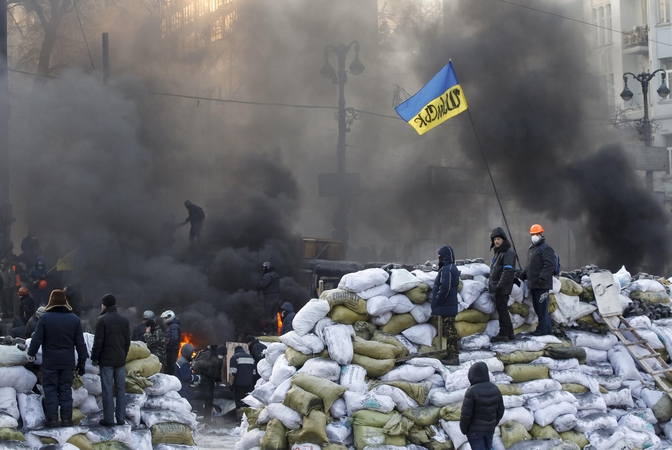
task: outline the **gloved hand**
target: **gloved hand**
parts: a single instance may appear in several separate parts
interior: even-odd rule
[[[94,366],[98,366],[98,361],[93,361],[92,359],[92,365]]]
[[[195,380],[191,383],[195,386],[193,387],[198,387],[200,384],[202,380],[202,378],[198,375],[193,375],[194,379]]]
[[[85,373],[85,367],[83,366],[78,366],[77,368],[77,372],[79,376],[83,376]]]
[[[27,355],[27,358],[28,362],[32,363],[34,362],[36,358],[33,356]]]

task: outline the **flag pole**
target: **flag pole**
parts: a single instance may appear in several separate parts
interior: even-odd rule
[[[474,121],[469,108],[467,108],[467,112],[479,147],[480,152],[482,157],[494,191],[500,210],[502,214],[505,226],[509,235],[509,238],[513,248],[516,253],[516,260],[520,268],[521,267],[520,262],[518,257],[518,253],[508,223],[503,206],[501,201],[488,163],[479,137],[476,129]]]

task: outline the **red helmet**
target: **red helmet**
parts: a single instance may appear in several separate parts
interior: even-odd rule
[[[18,293],[20,296],[24,296],[29,294],[29,290],[27,288],[23,287],[21,287],[20,289],[19,287]]]
[[[46,280],[45,279],[41,279],[38,284],[38,289],[43,290],[45,290],[46,289],[48,284]]]
[[[540,234],[544,233],[544,231],[543,227],[539,224],[533,224],[530,229],[530,234],[534,235],[535,234]]]

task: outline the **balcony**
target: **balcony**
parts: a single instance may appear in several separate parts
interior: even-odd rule
[[[624,33],[623,38],[623,54],[645,55],[648,54],[648,45],[649,41],[648,37],[649,31],[649,27],[645,25],[643,26],[639,26],[633,27],[633,31]]]

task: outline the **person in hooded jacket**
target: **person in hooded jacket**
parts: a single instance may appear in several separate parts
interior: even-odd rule
[[[461,410],[460,427],[461,432],[467,437],[472,450],[491,450],[494,432],[505,411],[502,394],[497,386],[490,381],[488,367],[484,362],[480,361],[469,367],[468,378],[471,385],[466,391]]]
[[[266,346],[253,336],[249,335],[245,337],[245,342],[248,346],[249,351],[251,355],[255,361],[255,368],[259,361],[264,358],[264,353]],[[261,377],[257,372],[254,380],[256,385],[257,380]]]
[[[548,304],[549,302],[548,293],[553,287],[553,276],[556,266],[556,258],[554,250],[545,243],[544,230],[540,224],[535,224],[530,227],[531,244],[528,250],[528,259],[526,267],[521,274],[521,280],[527,280],[532,297],[534,310],[538,318],[538,324],[536,330],[530,334],[537,336],[552,334],[552,327],[548,310]]]
[[[265,316],[262,321],[264,329],[267,333],[272,334],[277,333],[277,316],[280,299],[280,278],[269,261],[262,264],[263,274],[257,286],[257,290],[263,303],[263,307],[265,312]]]
[[[201,381],[201,377],[198,375],[193,373],[192,366],[192,359],[195,348],[191,344],[187,343],[181,348],[181,355],[177,360],[173,369],[175,376],[181,381],[181,388],[178,393],[179,393],[181,397],[186,399],[195,407],[199,405],[193,400],[195,400],[197,392],[196,388]]]
[[[295,316],[294,308],[292,304],[288,302],[284,302],[281,307],[281,312],[282,326],[280,334],[281,335],[288,333],[293,330],[293,320]]]
[[[181,335],[180,320],[171,309],[162,313],[161,317],[164,321],[166,328],[164,336],[166,344],[166,358],[165,373],[171,375],[172,375],[175,368],[175,364],[177,359],[181,341]]]
[[[245,405],[241,400],[253,390],[254,386],[254,378],[256,374],[256,365],[254,359],[250,354],[246,352],[242,346],[236,346],[234,350],[234,354],[231,358],[229,364],[229,385],[233,387],[236,405],[236,410],[237,418],[241,420],[243,411],[242,409]]]
[[[492,232],[490,237],[491,243],[491,249],[494,249],[494,254],[491,265],[491,269],[489,281],[489,293],[494,296],[496,308],[499,318],[499,334],[491,339],[491,342],[506,342],[515,338],[515,337],[508,309],[508,300],[513,288],[516,254],[504,231],[501,227],[497,227]]]
[[[53,428],[58,426],[59,407],[62,426],[73,426],[72,415],[72,387],[75,366],[80,376],[85,374],[85,362],[88,357],[87,347],[84,341],[81,321],[77,316],[71,313],[71,307],[68,305],[64,290],[53,290],[44,313],[39,319],[27,353],[28,362],[33,362],[40,347],[42,347],[42,382],[44,393],[43,404],[47,427]],[[77,361],[75,364],[75,349],[77,353]]]
[[[460,273],[456,266],[453,249],[449,246],[443,246],[438,252],[439,270],[434,283],[431,302],[432,314],[443,317],[443,332],[447,345],[447,350],[446,359],[443,363],[449,365],[455,365],[459,364],[459,339],[455,325],[455,317],[458,313],[458,300],[457,296],[460,277]]]
[[[20,287],[18,293],[20,298],[19,307],[19,316],[26,326],[30,319],[35,313],[35,303],[33,299],[30,295],[28,289],[24,287]]]

